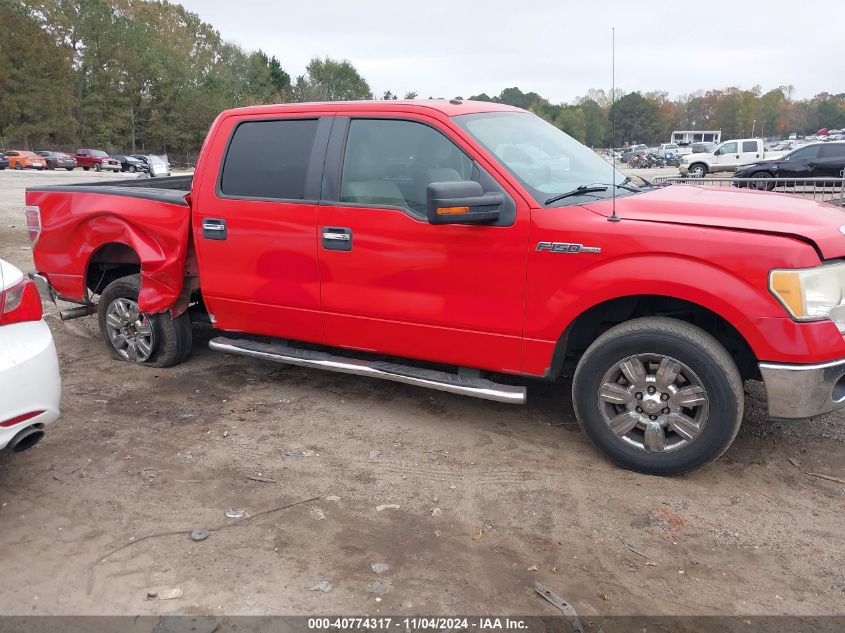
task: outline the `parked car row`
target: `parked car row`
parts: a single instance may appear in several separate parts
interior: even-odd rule
[[[30,168],[39,170],[47,168],[47,164],[43,157],[32,151],[16,150],[11,150],[3,153],[6,160],[6,166],[1,168],[7,168],[19,170]]]
[[[61,151],[45,150],[30,151],[26,150],[7,150],[0,155],[0,171],[8,168],[18,170],[29,169],[44,170],[65,169],[70,171],[80,166],[84,170],[143,173],[158,177],[171,175],[170,165],[163,157],[142,154],[110,156],[106,151],[95,149],[79,149],[72,155]]]
[[[777,184],[774,179],[795,178],[842,178],[845,173],[845,141],[811,143],[797,148],[782,156],[771,159],[758,161],[739,167],[733,176],[737,178],[760,178],[758,182],[739,181],[734,183],[738,187],[750,186],[751,188],[773,190]]]

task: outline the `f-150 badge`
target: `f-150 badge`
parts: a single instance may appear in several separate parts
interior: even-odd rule
[[[584,253],[601,253],[601,247],[593,247],[575,243],[551,242],[539,242],[536,247],[535,251],[547,251],[557,253],[573,254]]]

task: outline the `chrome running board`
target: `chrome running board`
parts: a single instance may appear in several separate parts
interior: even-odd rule
[[[368,361],[337,356],[324,352],[294,348],[279,342],[265,343],[242,339],[230,339],[226,337],[215,337],[208,343],[211,350],[253,357],[276,362],[343,373],[367,376],[505,403],[522,404],[526,402],[526,387],[501,384],[477,377],[470,377],[434,370],[424,369],[383,361]]]

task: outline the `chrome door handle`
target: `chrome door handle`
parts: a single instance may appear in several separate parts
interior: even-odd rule
[[[352,229],[343,227],[323,227],[321,230],[322,242],[322,246],[324,250],[352,251]]]
[[[205,239],[218,240],[225,240],[227,237],[227,228],[226,221],[222,219],[207,218],[202,220],[202,234]]]

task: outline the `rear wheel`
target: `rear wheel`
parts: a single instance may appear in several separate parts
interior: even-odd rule
[[[100,297],[98,308],[99,327],[108,348],[115,358],[138,364],[160,367],[166,367],[182,363],[190,355],[192,340],[191,324],[187,312],[173,319],[168,313],[152,314],[141,312],[138,305],[138,297],[141,285],[140,275],[130,275],[116,280],[108,285]]]
[[[90,167],[88,166],[83,166],[83,170],[85,171],[89,171],[90,169]]]
[[[130,165],[128,169],[129,172],[131,173],[135,173],[137,170],[135,166],[134,165]]]
[[[68,171],[73,171],[74,168],[72,167],[66,167],[65,169]]]
[[[605,455],[622,466],[638,472],[659,475],[672,475],[694,470],[716,459],[730,446],[740,427],[744,404],[743,384],[734,361],[717,340],[699,328],[684,322],[660,317],[649,317],[634,320],[615,326],[600,336],[589,348],[579,362],[573,382],[573,400],[577,417],[583,429]]]

